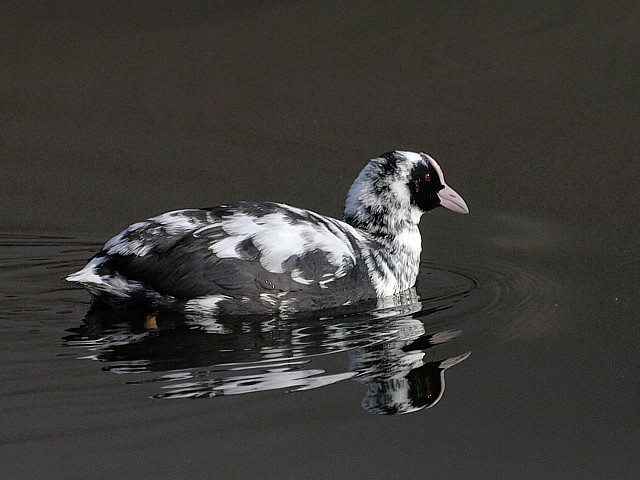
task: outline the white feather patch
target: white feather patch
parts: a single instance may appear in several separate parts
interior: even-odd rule
[[[186,302],[185,308],[188,312],[195,313],[202,313],[215,314],[218,309],[218,304],[222,301],[231,299],[231,297],[220,294],[215,294],[213,295],[203,296],[194,298]]]
[[[177,235],[195,230],[204,226],[206,224],[190,215],[189,214],[189,210],[179,210],[177,211],[169,212],[152,218],[149,220],[159,223],[165,230],[168,235]]]
[[[99,284],[103,282],[102,278],[96,273],[95,269],[103,263],[104,259],[102,258],[94,258],[83,268],[79,271],[69,275],[66,278],[67,281],[74,282],[82,284]]]
[[[350,245],[323,224],[315,224],[308,222],[293,223],[284,213],[278,212],[257,217],[243,213],[237,213],[222,220],[219,225],[229,236],[213,243],[210,247],[211,251],[221,258],[241,258],[236,249],[240,243],[250,239],[261,254],[260,263],[268,271],[272,273],[284,273],[283,264],[292,256],[301,256],[306,253],[318,250],[326,252],[328,261],[337,268],[336,275],[344,274],[343,269],[345,261],[355,263],[355,257]],[[303,283],[309,281],[293,273],[294,280]]]

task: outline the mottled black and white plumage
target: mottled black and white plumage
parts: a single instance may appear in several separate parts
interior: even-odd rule
[[[422,239],[417,225],[423,213],[439,206],[467,214],[468,209],[463,199],[445,183],[441,168],[434,159],[423,153],[394,151],[371,160],[363,169],[349,190],[342,221],[283,204],[241,202],[208,208],[173,211],[132,225],[108,241],[83,269],[66,278],[86,287],[96,301],[114,306],[145,305],[153,308],[182,307],[188,312],[219,314],[244,314],[311,310],[352,304],[362,300],[396,295],[412,287],[418,275]]]

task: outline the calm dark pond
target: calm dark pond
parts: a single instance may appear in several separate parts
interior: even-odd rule
[[[1,478],[8,478],[510,478],[640,478],[640,409],[638,184],[638,5],[559,4],[513,5],[439,4],[413,7],[406,3],[218,3],[206,6],[65,3],[57,8],[14,3],[1,13],[5,62],[0,77],[3,122],[0,128],[0,358]],[[168,210],[240,200],[275,200],[339,217],[349,184],[369,158],[392,149],[426,150],[440,162],[449,181],[466,199],[472,214],[463,217],[440,209],[423,219],[423,263],[415,295],[348,311],[289,317],[191,318],[166,313],[150,318],[139,312],[91,311],[88,293],[61,280],[82,265],[104,241],[128,224]]]

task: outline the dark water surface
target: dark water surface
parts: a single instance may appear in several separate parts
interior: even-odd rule
[[[16,2],[1,13],[5,63],[0,75],[0,200],[0,386],[0,478],[508,478],[640,478],[640,413],[638,175],[638,4],[546,3],[529,6],[432,3],[417,8],[405,3],[217,3],[213,5],[161,6],[67,3],[55,9]],[[440,161],[450,184],[465,197],[472,213],[465,217],[438,210],[423,219],[424,254],[416,295],[364,309],[285,318],[214,319],[90,310],[88,293],[61,281],[126,224],[169,210],[241,200],[276,200],[339,217],[348,186],[368,158],[394,148],[424,150]]]

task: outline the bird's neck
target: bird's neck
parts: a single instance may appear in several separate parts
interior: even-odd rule
[[[418,273],[422,246],[420,232],[417,224],[422,213],[409,210],[403,214],[389,212],[387,207],[378,205],[375,210],[359,209],[357,213],[352,215],[345,211],[344,222],[366,233],[372,241],[369,256],[372,266],[372,280],[379,296],[386,296],[395,295],[414,286]]]
[[[354,227],[365,232],[379,241],[386,243],[393,243],[396,237],[403,234],[406,231],[417,231],[417,225],[423,213],[416,207],[411,206],[403,209],[397,208],[392,208],[386,205],[378,203],[373,205],[360,204],[357,208],[346,209],[343,217],[345,222]]]

